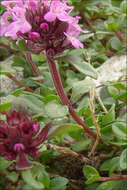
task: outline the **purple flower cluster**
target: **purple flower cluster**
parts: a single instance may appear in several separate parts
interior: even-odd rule
[[[19,37],[25,40],[28,47],[31,51],[35,53],[39,53],[44,50],[47,52],[50,51],[55,55],[59,53],[72,46],[76,48],[83,48],[83,44],[78,40],[78,35],[81,33],[79,32],[88,33],[80,28],[78,24],[79,18],[78,16],[74,17],[70,16],[70,12],[72,11],[73,7],[67,5],[66,0],[10,0],[1,2],[7,9],[2,16],[1,20],[0,35],[9,36],[14,40]]]
[[[32,119],[31,117],[27,115],[23,116],[18,112],[14,111],[13,111],[2,113],[6,115],[6,122],[2,120],[0,120],[0,156],[2,156],[6,159],[11,161],[12,160],[16,160],[16,169],[20,170],[21,169],[25,169],[33,166],[33,164],[28,160],[27,155],[28,155],[33,158],[34,158],[39,154],[38,147],[46,138],[49,130],[52,124],[52,122],[51,122],[44,127],[40,133],[39,134],[40,126],[38,122],[37,124],[37,121]]]

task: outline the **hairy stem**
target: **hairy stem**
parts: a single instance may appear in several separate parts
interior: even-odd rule
[[[69,111],[75,121],[84,128],[84,129],[89,135],[95,139],[96,139],[97,135],[82,121],[73,108],[71,103],[69,99],[67,97],[64,91],[61,80],[60,75],[56,67],[56,64],[54,60],[52,59],[47,55],[49,67],[53,80],[55,87],[60,98],[62,103],[65,105],[67,105],[69,109]]]
[[[6,76],[16,83],[18,85],[21,87],[23,87],[28,91],[33,93],[33,90],[28,87],[16,79],[16,77],[15,77],[9,73],[10,74],[6,74]]]

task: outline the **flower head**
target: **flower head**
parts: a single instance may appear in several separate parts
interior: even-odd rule
[[[25,169],[33,166],[33,164],[28,160],[27,155],[28,155],[34,158],[35,157],[39,154],[38,147],[46,138],[49,130],[52,124],[52,122],[51,122],[44,127],[40,133],[39,134],[40,127],[39,123],[35,120],[34,120],[27,114],[24,116],[19,113],[19,112],[13,111],[2,113],[6,115],[6,121],[4,121],[0,120],[0,156],[4,156],[6,160],[16,160],[16,169]]]
[[[78,40],[78,36],[81,32],[86,33],[87,31],[82,30],[78,24],[79,17],[74,17],[70,16],[70,13],[73,8],[72,6],[68,6],[65,0],[23,0],[15,1],[17,0],[3,1],[2,5],[6,6],[7,10],[3,15],[1,19],[1,30],[0,35],[10,36],[14,39],[20,38],[24,40],[27,45],[28,49],[34,53],[38,54],[44,50],[47,52],[52,49],[54,53],[53,55],[56,55],[73,46],[76,48],[83,48],[83,44]]]

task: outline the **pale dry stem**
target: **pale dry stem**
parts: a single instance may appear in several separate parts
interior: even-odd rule
[[[63,158],[64,157],[71,157],[69,156],[74,157],[80,159],[81,161],[87,164],[91,163],[90,162],[90,160],[82,155],[75,152],[66,147],[62,147],[55,145],[51,144],[47,144],[47,146],[48,148],[59,152],[62,153]]]
[[[109,113],[108,112],[101,99],[98,92],[97,93],[96,91],[95,96],[98,102],[101,106],[105,114]]]
[[[95,89],[91,89],[90,92],[90,97],[89,101],[90,109],[92,117],[93,122],[96,128],[97,137],[95,143],[92,148],[91,152],[89,153],[89,157],[94,154],[95,151],[97,146],[98,146],[101,136],[100,130],[98,126],[98,122],[95,116],[95,112],[94,101],[95,93]]]

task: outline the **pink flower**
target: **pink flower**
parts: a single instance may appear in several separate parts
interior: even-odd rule
[[[3,5],[6,5],[8,9],[8,11],[4,13],[1,19],[0,34],[0,35],[11,36],[14,41],[17,37],[17,32],[19,31],[23,33],[24,33],[28,32],[31,28],[31,25],[26,21],[25,16],[25,7],[24,9],[23,4],[21,0],[19,0],[18,4],[17,1],[7,1],[3,2]],[[8,16],[10,17],[10,21],[8,21]]]
[[[80,32],[80,28],[76,27],[75,26],[70,24],[66,32],[64,32],[65,36],[66,36],[68,41],[71,42],[72,45],[76,48],[83,48],[83,44],[77,39],[79,34],[80,34],[81,30]]]
[[[27,7],[36,8],[38,3],[38,0],[9,0],[5,1],[7,0],[3,1],[2,0],[1,4],[8,8],[12,8],[16,6],[22,8]]]
[[[49,12],[46,13],[44,17],[46,21],[47,20],[48,22],[52,22],[57,18],[62,21],[67,21],[69,19],[69,15],[66,11],[70,9],[72,9],[72,7],[67,6],[67,3],[66,5],[65,0],[63,3],[57,0],[55,0],[51,2],[50,8]]]
[[[10,0],[6,1],[7,0],[1,2],[2,6],[3,5],[9,9],[9,8],[13,8],[14,6],[23,7],[24,7],[24,5],[22,0],[17,0],[19,1],[15,0]]]
[[[87,33],[87,30],[82,30],[78,24],[79,20],[79,16],[73,17],[69,15],[73,7],[67,5],[66,0],[17,0],[19,1],[13,0],[9,0],[2,3],[7,7],[7,11],[3,15],[1,19],[0,34],[6,36],[11,36],[14,40],[18,38],[23,39],[26,44],[28,49],[33,53],[38,54],[43,51],[45,51],[53,56],[61,53],[65,50],[73,46],[76,48],[83,48],[83,45],[78,39],[80,32]]]
[[[79,20],[79,17],[77,16],[75,17],[71,17],[69,20],[69,27],[73,27],[73,29],[83,33],[88,33],[88,31],[86,30],[82,30],[78,24]],[[69,28],[68,29],[69,31]]]
[[[68,41],[71,42],[72,45],[76,48],[83,48],[83,45],[77,38],[70,34],[64,33],[67,38]]]

